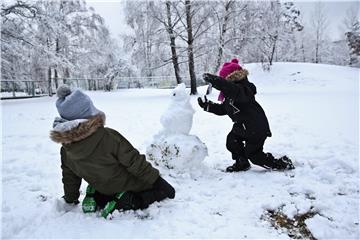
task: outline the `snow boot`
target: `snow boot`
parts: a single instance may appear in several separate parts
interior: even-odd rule
[[[115,199],[111,201],[110,201],[107,203],[102,211],[101,216],[105,218],[106,219],[108,215],[112,213],[116,208],[117,203],[125,193],[126,192],[121,192],[115,195]]]
[[[88,185],[86,191],[86,193],[85,197],[82,202],[82,209],[84,213],[88,213],[95,212],[97,207],[97,205],[95,201],[94,196],[96,190],[92,186]]]
[[[285,155],[278,159],[274,159],[272,169],[275,170],[291,170],[295,169],[295,168],[291,160]]]
[[[110,213],[111,214],[116,209],[125,211],[128,210],[136,210],[141,208],[142,206],[142,202],[141,198],[136,195],[132,192],[121,192],[117,194],[116,194],[114,199],[106,204],[103,210],[102,211],[101,216],[105,218],[106,219]]]
[[[240,160],[236,160],[236,161],[233,165],[226,168],[226,172],[234,172],[245,171],[249,170],[251,166],[250,165],[249,161],[246,159],[238,159]]]

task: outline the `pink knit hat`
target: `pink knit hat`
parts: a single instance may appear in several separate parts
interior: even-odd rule
[[[219,76],[225,79],[226,79],[226,77],[232,73],[237,70],[241,70],[243,68],[237,63],[239,63],[238,59],[235,58],[230,61],[232,62],[225,62],[219,72]]]
[[[219,72],[219,76],[225,79],[226,79],[226,77],[235,71],[240,70],[243,68],[237,63],[239,63],[238,59],[235,58],[230,61],[232,62],[225,62]],[[218,100],[222,102],[224,101],[225,97],[223,93],[224,92],[220,92],[219,97],[218,95]]]

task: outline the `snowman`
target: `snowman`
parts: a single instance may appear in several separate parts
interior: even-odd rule
[[[170,102],[168,107],[162,115],[160,121],[163,127],[154,137],[152,143],[148,146],[146,151],[147,157],[150,161],[153,161],[156,166],[164,167],[166,169],[170,169],[179,173],[187,173],[197,171],[202,168],[202,162],[208,154],[206,145],[196,136],[192,135],[188,135],[192,127],[194,111],[190,102],[190,97],[186,90],[185,84],[183,83],[177,86],[172,92]]]

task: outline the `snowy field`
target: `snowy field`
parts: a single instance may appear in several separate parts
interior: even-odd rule
[[[308,213],[312,216],[304,221],[314,238],[321,239],[359,239],[359,69],[324,65],[277,63],[271,73],[264,73],[258,65],[252,64],[245,66],[250,72],[249,79],[257,85],[258,92],[257,100],[264,108],[269,120],[273,136],[266,141],[264,149],[278,156],[286,154],[294,160],[296,169],[288,172],[270,172],[254,166],[247,172],[229,174],[221,171],[233,163],[225,145],[226,136],[232,127],[229,117],[221,117],[204,112],[197,104],[195,95],[190,99],[195,112],[191,134],[196,135],[207,145],[209,155],[198,169],[181,174],[167,169],[160,169],[164,176],[176,189],[176,199],[153,204],[147,210],[114,214],[112,220],[106,220],[94,214],[84,215],[80,206],[70,212],[56,212],[55,200],[63,195],[59,152],[60,146],[50,141],[48,135],[57,112],[55,106],[56,97],[2,101],[2,238],[9,238],[222,238],[277,238],[289,239],[286,229],[274,229],[266,213],[280,211],[290,219],[298,215]],[[152,138],[161,128],[160,117],[169,104],[171,90],[134,89],[111,92],[88,92],[97,107],[107,114],[107,125],[121,132],[136,147],[144,154]],[[216,101],[218,92],[214,91],[209,98]],[[198,88],[200,97],[205,91],[206,87]],[[81,188],[84,193],[86,185],[83,181]]]

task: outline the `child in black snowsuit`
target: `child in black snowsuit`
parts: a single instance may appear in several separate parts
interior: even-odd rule
[[[271,137],[271,133],[268,121],[264,111],[257,101],[255,100],[256,88],[254,84],[247,80],[248,71],[240,66],[237,59],[234,59],[230,62],[225,62],[219,73],[220,77],[208,73],[204,74],[204,80],[220,91],[219,99],[222,103],[218,104],[208,101],[205,96],[205,101],[198,97],[198,103],[205,111],[213,113],[217,115],[228,115],[234,123],[232,129],[227,137],[226,147],[232,154],[232,158],[236,162],[225,170],[229,172],[247,171],[251,167],[248,159],[254,164],[258,165],[267,169],[273,169],[280,170],[293,169],[294,167],[290,159],[285,156],[278,159],[274,158],[272,154],[263,152],[263,146],[267,137]]]

